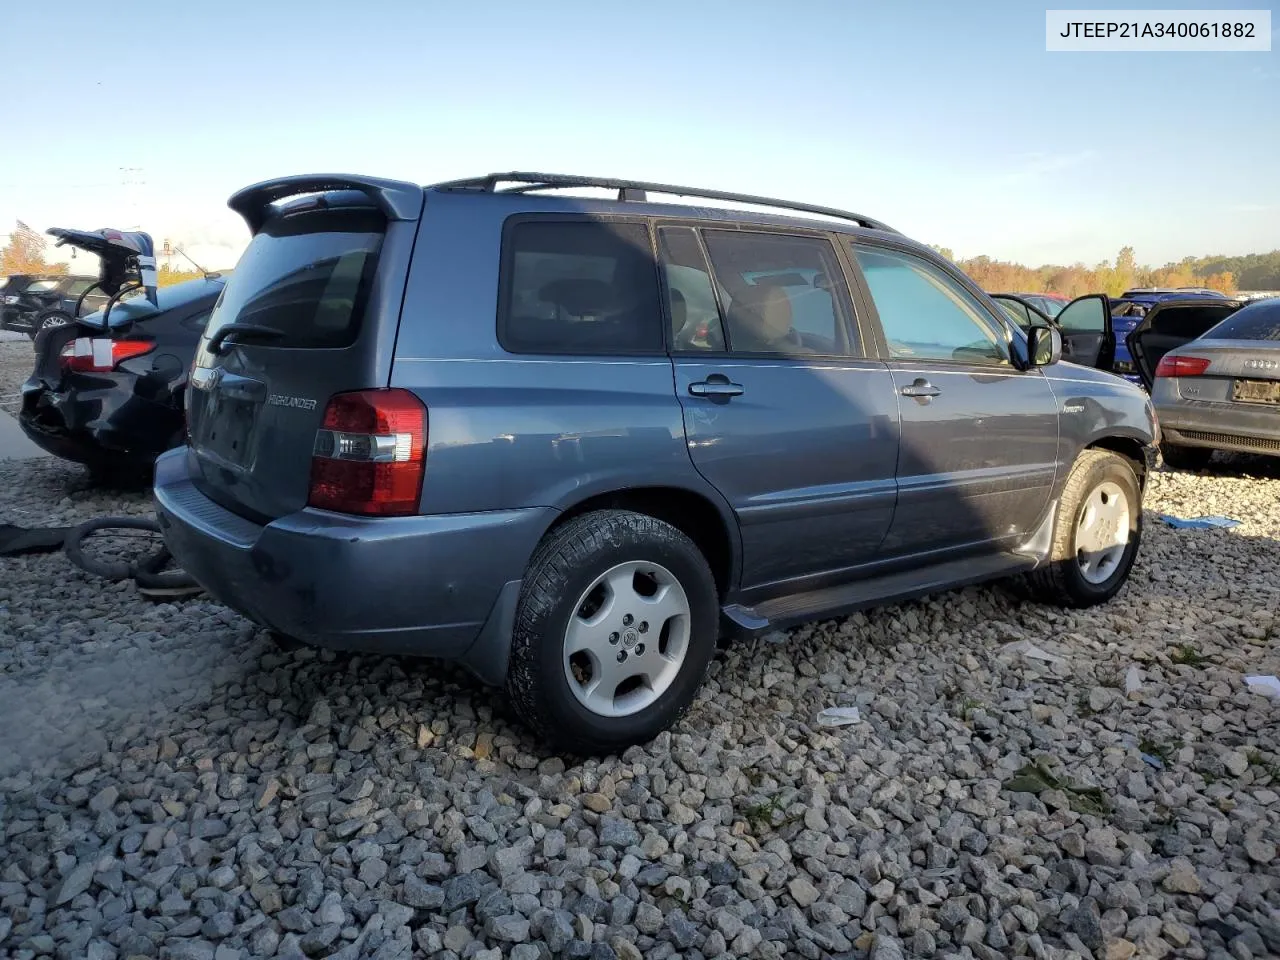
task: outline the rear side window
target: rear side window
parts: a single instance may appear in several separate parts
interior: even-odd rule
[[[206,328],[209,337],[230,323],[259,325],[281,331],[281,337],[253,342],[256,347],[346,347],[358,336],[364,307],[375,271],[386,221],[373,210],[353,209],[281,217],[268,222],[252,240],[226,284]]]
[[[1204,339],[1227,340],[1280,341],[1280,300],[1260,302],[1244,307],[1206,334]]]
[[[842,270],[831,243],[823,238],[713,229],[702,232],[723,305],[730,350],[735,353],[795,356],[861,356],[859,345],[850,343],[849,330],[853,327]]]
[[[664,345],[658,283],[647,227],[643,224],[576,220],[521,220],[511,223],[505,234],[498,331],[501,345],[511,352],[557,354],[629,354],[662,353]]]

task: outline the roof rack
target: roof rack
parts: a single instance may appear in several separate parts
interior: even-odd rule
[[[648,192],[668,195],[725,201],[777,208],[819,215],[850,221],[864,227],[894,233],[899,232],[879,221],[861,214],[834,208],[724,191],[624,179],[572,175],[519,172],[507,172],[434,184],[437,189],[482,191],[492,193],[529,193],[547,190],[588,187],[618,190],[618,201],[646,201]],[[499,189],[498,184],[511,183],[518,185]]]

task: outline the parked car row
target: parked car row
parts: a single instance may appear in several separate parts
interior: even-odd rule
[[[106,296],[95,290],[96,278],[85,276],[61,275],[16,274],[0,280],[0,328],[25,333],[34,338],[40,330],[64,326],[72,321],[78,314],[92,312],[100,308],[106,301]]]
[[[1102,295],[1088,295],[1071,302],[1053,318],[1038,312],[1030,302],[1014,295],[996,294],[992,298],[1022,327],[1035,323],[1056,325],[1062,332],[1065,358],[1124,376],[1151,391],[1164,435],[1162,450],[1166,463],[1177,468],[1197,469],[1206,465],[1215,450],[1280,456],[1280,297],[1240,301],[1212,291],[1156,291],[1129,291],[1114,301]]]
[[[1162,437],[1151,395],[1116,375],[1116,322],[1105,296],[1040,308],[1024,297],[989,297],[945,259],[868,215],[684,186],[518,172],[431,185],[344,176],[291,177],[250,186],[230,199],[253,237],[233,274],[167,289],[145,302],[118,299],[66,330],[40,334],[36,369],[24,390],[22,424],[39,443],[87,461],[86,446],[154,460],[154,503],[169,551],[210,594],[278,635],[329,648],[435,656],[458,661],[486,682],[505,687],[517,714],[555,746],[574,752],[608,752],[654,737],[689,709],[720,637],[742,637],[963,584],[1014,577],[1032,599],[1072,608],[1106,602],[1124,585],[1140,544],[1143,491]],[[1135,364],[1168,368],[1163,324],[1126,337]],[[650,193],[768,207],[770,214],[649,200]],[[116,274],[136,274],[141,256],[109,249]],[[617,191],[614,200],[564,195],[582,186]]]

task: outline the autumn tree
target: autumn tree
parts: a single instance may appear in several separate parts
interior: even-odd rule
[[[0,249],[0,276],[8,276],[16,274],[29,274],[66,273],[66,264],[49,264],[45,258],[47,242],[43,236],[26,224],[19,220],[6,245]]]

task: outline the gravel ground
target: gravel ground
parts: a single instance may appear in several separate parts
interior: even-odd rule
[[[1280,469],[1240,460],[1199,476],[1163,473],[1153,479],[1147,507],[1186,516],[1224,512],[1245,521],[1237,530],[1175,531],[1151,519],[1131,585],[1112,604],[1083,613],[1020,605],[999,587],[964,590],[736,646],[717,661],[698,704],[675,731],[617,758],[578,764],[543,754],[511,720],[500,696],[433,662],[278,650],[241,618],[210,602],[155,604],[77,572],[59,555],[0,560],[0,955],[111,958],[357,957],[534,958],[801,957],[1256,957],[1280,955],[1280,703],[1246,691],[1244,674],[1280,674]],[[0,522],[36,525],[149,509],[145,495],[92,492],[76,468],[49,460],[0,464]],[[0,344],[0,398],[25,375],[29,346]],[[837,729],[816,725],[820,709],[858,705],[862,722]],[[1021,640],[1063,659],[1051,662],[1018,653]]]

